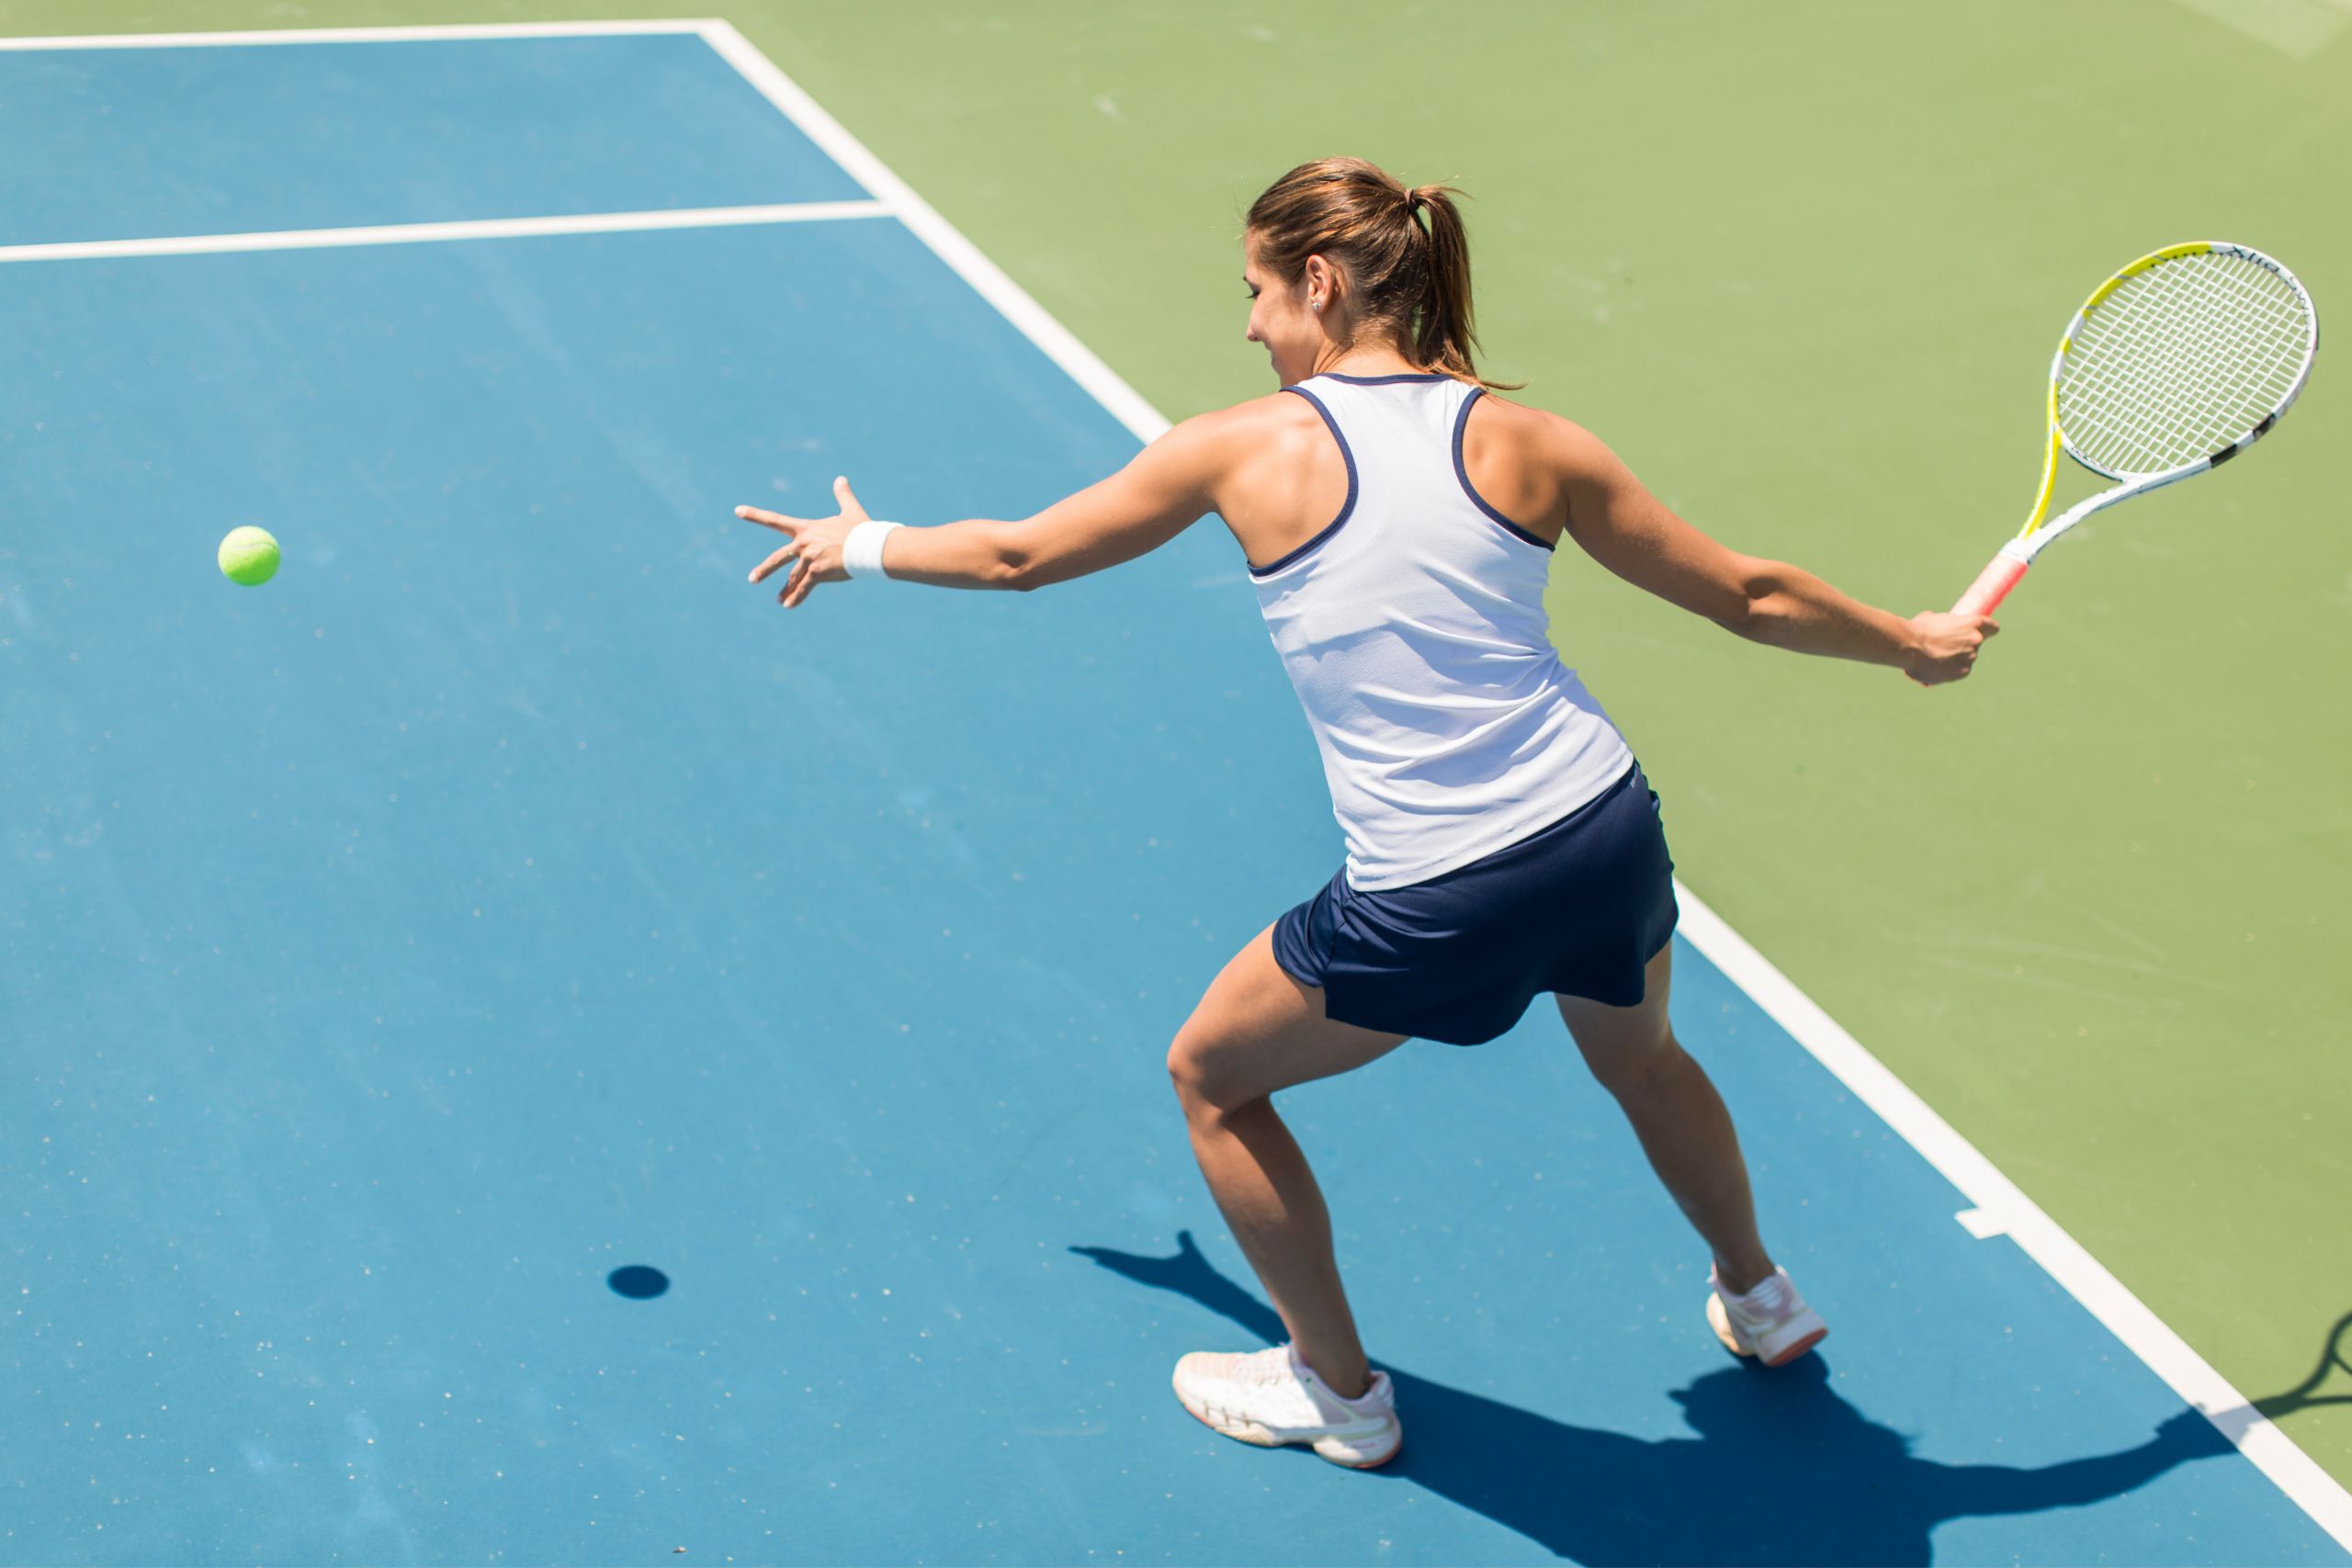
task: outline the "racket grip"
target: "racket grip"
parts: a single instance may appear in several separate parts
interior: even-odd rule
[[[2005,545],[1955,604],[1952,613],[1962,615],[1988,615],[2005,599],[2025,574],[2030,563],[2030,558],[2013,552],[2011,546]]]

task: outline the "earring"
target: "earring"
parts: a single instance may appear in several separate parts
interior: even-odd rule
[[[1317,312],[1322,309],[1322,301],[1317,299],[1311,301],[1311,309]]]

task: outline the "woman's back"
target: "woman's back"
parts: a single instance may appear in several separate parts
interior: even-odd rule
[[[1466,427],[1482,389],[1435,373],[1361,377],[1325,373],[1283,389],[1313,406],[1337,448],[1347,480],[1341,503],[1306,540],[1250,570],[1266,622],[1315,732],[1347,848],[1349,885],[1367,891],[1412,884],[1472,862],[1577,810],[1629,770],[1633,757],[1606,716],[1551,646],[1543,600],[1552,545],[1489,503],[1472,484],[1464,458]]]

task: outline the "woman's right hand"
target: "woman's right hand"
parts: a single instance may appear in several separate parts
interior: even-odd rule
[[[1907,677],[1921,685],[1934,685],[1966,678],[1984,640],[1998,633],[1998,625],[1989,616],[1981,615],[1928,612],[1911,617],[1910,624],[1917,634],[1917,645],[1905,667]]]

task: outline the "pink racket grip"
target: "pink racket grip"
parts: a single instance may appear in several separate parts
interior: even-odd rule
[[[1955,604],[1952,613],[1962,615],[1988,615],[2005,599],[2030,569],[2030,558],[2014,553],[2006,546],[1993,558]]]

